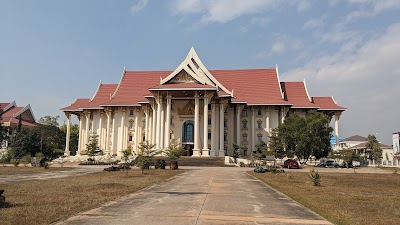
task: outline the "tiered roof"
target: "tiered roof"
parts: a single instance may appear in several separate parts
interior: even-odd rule
[[[18,107],[15,102],[14,100],[13,102],[9,103],[0,103],[1,108],[0,109],[4,112],[1,116],[1,123],[9,123],[9,125],[14,125],[19,123],[19,117],[21,117],[21,124],[24,126],[36,126],[37,124],[31,108],[30,105],[28,105],[24,107]]]
[[[100,109],[106,106],[139,106],[144,103],[149,103],[149,99],[153,98],[157,91],[194,90],[210,90],[215,91],[220,98],[229,98],[232,103],[245,103],[248,105],[286,105],[295,108],[306,108],[322,110],[331,110],[342,111],[347,109],[338,105],[332,97],[310,97],[306,87],[305,82],[280,82],[277,68],[269,69],[250,69],[228,70],[207,70],[192,47],[187,56],[181,64],[173,71],[127,71],[124,69],[122,77],[119,84],[100,84],[98,89],[92,99],[76,99],[70,106],[60,109],[64,111],[81,111],[84,109]]]

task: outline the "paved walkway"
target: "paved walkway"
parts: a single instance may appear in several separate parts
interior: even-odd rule
[[[44,180],[48,179],[65,177],[70,176],[74,176],[86,174],[91,173],[99,172],[103,170],[104,166],[88,166],[86,167],[77,167],[70,170],[58,171],[45,172],[41,173],[21,174],[4,175],[0,175],[0,184],[4,184],[18,182],[33,180]]]
[[[97,208],[77,215],[59,223],[68,225],[79,224],[144,224],[148,225],[157,224],[185,225],[190,224],[331,224],[325,220],[307,209],[299,205],[273,189],[249,175],[239,168],[204,168],[192,169],[167,181],[143,190]]]

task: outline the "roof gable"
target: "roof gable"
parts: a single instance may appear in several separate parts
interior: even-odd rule
[[[160,81],[161,85],[168,83],[187,82],[196,82],[220,88],[220,89],[229,94],[232,93],[218,81],[208,70],[201,61],[193,47],[192,47],[183,62],[170,74],[165,78]]]
[[[311,102],[311,98],[309,97],[305,82],[305,81],[301,82],[281,82],[281,85],[285,100],[286,100],[290,103],[293,104],[292,108],[318,108],[318,106],[317,106]]]

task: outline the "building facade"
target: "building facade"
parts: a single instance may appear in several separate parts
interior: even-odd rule
[[[79,120],[79,135],[78,154],[82,154],[91,135],[95,134],[99,135],[99,147],[107,154],[121,156],[121,150],[131,147],[136,152],[140,143],[146,141],[156,145],[156,149],[165,149],[173,140],[183,144],[187,155],[209,157],[218,157],[225,156],[227,150],[234,144],[241,146],[245,154],[251,154],[258,142],[263,141],[268,143],[272,130],[284,121],[286,117],[295,112],[305,115],[307,111],[314,109],[325,113],[335,120],[335,135],[339,135],[339,119],[341,114],[345,109],[337,104],[333,97],[310,97],[307,90],[305,81],[299,82],[280,82],[278,68],[270,69],[216,70],[209,70],[203,65],[193,47],[181,64],[173,71],[123,71],[122,78],[118,84],[100,84],[93,98],[78,98],[71,105],[61,109],[67,115],[67,140],[65,154],[69,156],[69,131],[71,115],[77,116]]]

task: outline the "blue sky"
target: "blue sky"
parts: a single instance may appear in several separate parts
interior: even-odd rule
[[[82,1],[33,1],[1,0],[0,5],[0,102],[16,100],[19,105],[31,104],[37,118],[47,115],[63,115],[58,109],[70,104],[77,97],[92,97],[100,80],[104,83],[119,83],[124,65],[129,70],[174,70],[184,58],[192,45],[208,69],[273,68],[278,63],[281,81],[306,81],[311,96],[334,96],[338,103],[349,109],[341,116],[340,131],[343,136],[376,134],[383,143],[391,144],[391,133],[400,131],[399,113],[400,75],[400,0],[326,0],[294,0],[290,1],[268,0],[179,0],[163,1],[159,0],[119,1],[92,0]]]

